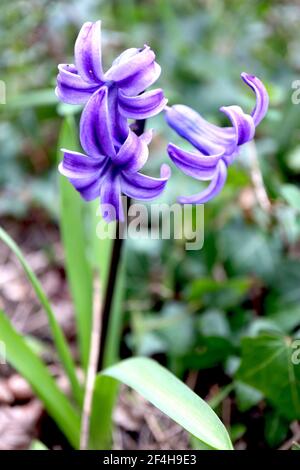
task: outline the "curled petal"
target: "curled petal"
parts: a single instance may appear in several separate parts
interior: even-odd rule
[[[115,60],[114,65],[107,71],[105,75],[105,79],[109,81],[120,82],[133,76],[144,69],[149,65],[155,61],[155,55],[148,45],[142,49],[131,50],[130,54],[128,54],[128,51],[123,52],[121,56]]]
[[[122,53],[114,62],[112,66],[105,75],[105,79],[117,82],[119,88],[127,95],[137,95],[141,93],[155,82],[158,78],[161,72],[160,66],[154,61],[155,55],[153,51],[147,46],[142,49],[130,49]]]
[[[150,144],[153,136],[153,129],[149,129],[140,136],[140,140],[141,138],[145,144],[148,145]]]
[[[209,156],[191,152],[183,150],[173,144],[169,144],[167,149],[170,157],[176,166],[187,175],[200,180],[211,180],[216,170],[216,166],[223,154]]]
[[[134,56],[138,54],[141,50],[137,48],[129,48],[124,51],[113,61],[112,66],[117,66],[123,64],[124,64]]]
[[[118,87],[127,95],[137,95],[142,92],[156,82],[159,77],[161,73],[161,68],[159,64],[155,62],[153,62],[146,67],[142,70],[123,80],[118,83]]]
[[[122,202],[121,194],[120,177],[118,172],[110,171],[106,175],[101,182],[101,188],[100,192],[102,215],[106,222],[110,222],[116,219],[122,221],[124,220],[124,216]]]
[[[96,92],[92,96],[87,103],[82,113],[80,123],[80,141],[83,148],[88,155],[92,157],[97,158],[102,155],[113,157],[115,156],[115,151],[112,139],[111,130],[111,117],[108,110],[107,89],[104,85]]]
[[[163,90],[159,89],[155,90],[149,91],[138,96],[130,97],[120,90],[119,93],[119,107],[120,113],[126,118],[139,119],[145,119],[153,116],[157,114],[163,110],[167,103],[167,99],[164,98]]]
[[[238,106],[230,106],[226,107],[223,107],[219,109],[229,117],[235,130],[236,138],[236,145],[241,145],[249,141],[254,137],[255,131],[255,126],[253,118],[249,115],[244,113],[242,109]]]
[[[75,64],[79,74],[85,82],[102,84],[104,81],[101,58],[101,21],[94,22],[96,23],[88,22],[84,23],[78,35],[75,45]]]
[[[161,168],[161,178],[155,178],[138,173],[134,173],[122,172],[121,180],[122,189],[123,193],[130,197],[136,199],[145,200],[149,200],[153,199],[157,197],[162,193],[171,174],[171,171],[168,165],[163,164]]]
[[[234,144],[234,135],[231,128],[231,130],[227,128],[223,129],[207,122],[196,112],[187,106],[181,105],[176,105],[166,109],[166,121],[180,136],[184,138],[197,148],[201,152],[206,155],[216,155],[216,154],[228,152],[230,147]]]
[[[149,132],[143,135],[138,137],[133,131],[129,130],[128,136],[124,143],[121,147],[116,157],[113,161],[118,166],[121,171],[132,172],[137,172],[143,167],[146,162],[148,158],[149,152],[147,142],[149,142]],[[152,136],[152,130],[151,132],[151,138]]]
[[[128,135],[128,131],[129,127],[126,118],[120,113],[119,109],[118,88],[113,86],[108,89],[108,111],[110,119],[109,121],[111,128],[111,133],[113,141],[115,147],[119,148],[121,144],[120,143],[125,141]]]
[[[69,180],[74,187],[80,194],[83,199],[87,201],[91,201],[97,198],[100,194],[100,181],[98,177],[94,175],[95,176],[90,176],[82,178],[69,178]]]
[[[69,178],[81,178],[92,177],[101,173],[105,167],[108,159],[104,156],[102,160],[92,158],[78,152],[71,151],[63,149],[61,150],[64,152],[63,161],[59,165],[59,170],[61,174]]]
[[[232,128],[228,127],[223,128],[211,123],[204,119],[201,115],[191,108],[187,106],[183,105],[174,105],[174,106],[166,108],[166,118],[171,127],[177,128],[182,121],[186,128],[205,136],[208,136],[213,142],[218,143],[221,141],[225,144],[231,141],[234,133]]]
[[[253,90],[256,96],[256,104],[251,114],[253,118],[255,126],[257,126],[265,116],[268,109],[269,101],[269,97],[265,87],[261,81],[256,77],[247,73],[243,72],[241,75],[241,77],[246,84]]]
[[[185,204],[203,204],[207,202],[219,194],[223,187],[226,181],[227,175],[227,167],[224,161],[220,160],[217,165],[214,175],[210,183],[206,189],[199,193],[191,196],[182,197],[178,198],[178,202]]]
[[[63,160],[59,165],[59,170],[62,175],[66,176],[74,187],[86,201],[90,201],[100,196],[100,183],[102,178],[106,173],[111,163],[109,159],[105,158],[102,160],[97,160],[80,153],[64,150],[64,155]]]
[[[97,90],[97,86],[87,82],[82,79],[78,74],[77,70],[73,64],[61,64],[58,66],[59,72],[57,78],[57,86],[55,90],[56,94],[60,100],[66,103],[71,104],[82,104],[86,103],[92,94]]]

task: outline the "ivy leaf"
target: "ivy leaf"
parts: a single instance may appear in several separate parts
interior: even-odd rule
[[[237,373],[237,378],[261,391],[270,402],[275,406],[282,416],[291,421],[300,418],[300,368],[297,364],[298,360],[293,362],[293,356],[296,352],[292,339],[283,335],[282,334],[263,334],[253,338],[247,337],[242,340],[242,360],[241,365]]]
[[[289,205],[298,211],[300,210],[300,190],[297,186],[290,184],[286,184],[281,187],[281,193],[282,195]]]

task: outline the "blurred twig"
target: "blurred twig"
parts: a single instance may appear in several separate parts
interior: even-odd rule
[[[280,448],[279,446],[279,450],[290,450],[294,442],[299,442],[300,438],[300,426],[298,422],[296,421],[291,424],[290,428],[293,434],[291,438],[286,441]]]
[[[250,160],[250,172],[255,194],[257,201],[264,212],[271,213],[272,209],[272,205],[267,193],[264,183],[262,174],[259,163],[256,146],[254,141],[250,141],[248,145]]]

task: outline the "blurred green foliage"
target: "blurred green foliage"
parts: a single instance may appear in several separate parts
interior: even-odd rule
[[[232,433],[238,439],[245,431],[251,409],[265,399],[263,446],[277,446],[287,437],[290,421],[300,417],[299,366],[292,366],[288,336],[295,339],[300,333],[300,192],[298,188],[300,169],[300,105],[292,104],[292,82],[300,76],[300,6],[298,1],[180,0],[115,0],[63,1],[33,0],[29,2],[15,0],[0,5],[1,78],[7,85],[7,104],[0,107],[0,215],[23,217],[33,205],[43,206],[56,221],[57,197],[55,151],[61,114],[69,112],[68,107],[58,104],[54,94],[57,63],[72,61],[73,43],[80,25],[87,20],[102,19],[105,66],[125,47],[140,46],[147,42],[155,50],[163,71],[159,83],[171,103],[183,103],[192,106],[213,122],[220,124],[227,123],[217,109],[223,105],[237,104],[250,111],[255,99],[238,77],[244,70],[264,80],[270,94],[270,111],[258,130],[255,145],[243,148],[238,161],[230,169],[226,187],[220,196],[205,206],[205,240],[203,250],[185,252],[184,241],[129,241],[126,315],[124,324],[126,347],[135,354],[158,355],[182,378],[191,370],[210,375],[205,392],[214,384],[234,383],[232,394],[238,412]],[[165,149],[168,141],[183,143],[166,125],[161,115],[150,122],[158,131],[152,149],[149,170],[156,170],[161,162],[168,159]],[[177,195],[197,190],[199,184],[173,169],[173,177],[162,201],[174,202]],[[253,153],[257,153],[265,187],[273,208],[269,212],[259,203],[253,180]]]

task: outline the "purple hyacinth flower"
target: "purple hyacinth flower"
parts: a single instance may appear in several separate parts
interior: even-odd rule
[[[243,80],[254,92],[256,96],[256,104],[250,115],[245,113],[239,106],[234,106],[221,107],[220,110],[227,115],[233,126],[222,128],[204,120],[195,110],[183,105],[177,105],[166,108],[166,119],[168,123],[178,134],[189,142],[196,148],[196,152],[186,151],[171,143],[168,146],[168,153],[175,165],[186,174],[196,179],[210,182],[207,188],[198,194],[178,198],[179,202],[185,204],[204,204],[220,193],[226,181],[228,167],[239,153],[239,147],[254,138],[256,127],[264,117],[267,111],[269,100],[267,92],[261,81],[256,77],[242,72],[241,76]]]
[[[155,178],[144,175],[139,172],[147,160],[148,156],[148,146],[152,137],[152,131],[147,131],[139,137],[128,127],[126,138],[119,143],[113,138],[110,124],[111,120],[107,98],[108,91],[106,87],[102,87],[96,91],[87,103],[82,114],[80,124],[80,140],[85,154],[63,149],[64,157],[59,166],[60,173],[67,177],[74,187],[85,200],[89,201],[100,197],[103,218],[108,222],[116,219],[124,220],[121,197],[122,193],[132,198],[142,200],[152,200],[161,194],[170,176],[170,168],[166,165],[161,165],[161,178]]]
[[[83,25],[76,40],[74,52],[75,64],[62,64],[58,65],[59,72],[57,78],[56,94],[61,101],[71,104],[84,104],[91,98],[97,99],[95,93],[104,86],[108,92],[107,96],[109,104],[110,113],[114,115],[114,126],[111,130],[113,138],[126,138],[127,132],[126,118],[146,119],[159,113],[165,106],[167,102],[161,89],[143,92],[158,79],[162,68],[155,62],[155,55],[148,45],[140,49],[132,48],[125,51],[118,57],[114,61],[111,68],[105,74],[102,68],[101,51],[101,20],[94,23],[87,22]]]

